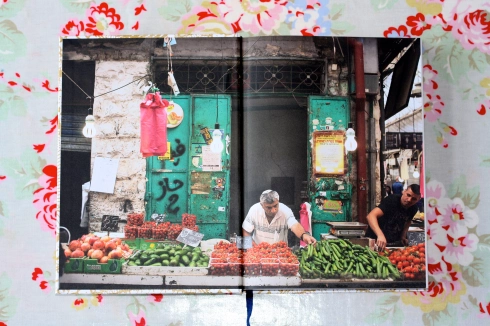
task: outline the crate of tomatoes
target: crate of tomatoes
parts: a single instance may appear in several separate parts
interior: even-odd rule
[[[413,246],[402,248],[394,249],[387,252],[388,257],[392,264],[394,264],[403,276],[404,280],[421,280],[425,279],[426,275],[425,254],[425,243],[420,243]]]

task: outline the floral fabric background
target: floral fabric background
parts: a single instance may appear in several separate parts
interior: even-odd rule
[[[487,1],[412,0],[326,1],[308,0],[214,1],[186,0],[112,0],[102,1],[80,0],[0,0],[0,254],[0,325],[157,325],[246,324],[247,315],[245,295],[55,295],[55,283],[57,157],[59,36],[93,36],[179,34],[236,34],[244,36],[277,35],[313,35],[399,37],[421,37],[423,46],[424,114],[425,119],[426,195],[428,227],[429,288],[426,292],[332,293],[255,293],[251,325],[318,325],[326,323],[356,325],[366,324],[455,325],[471,322],[490,324],[490,223],[485,217],[490,208],[490,157],[487,131],[490,120],[490,5]]]

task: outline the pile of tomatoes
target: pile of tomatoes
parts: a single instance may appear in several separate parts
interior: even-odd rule
[[[214,245],[214,250],[211,255],[210,272],[211,275],[216,275],[221,276],[225,275],[232,276],[241,276],[242,272],[243,252],[237,248],[236,243],[226,243],[222,241]]]
[[[405,279],[421,279],[425,278],[426,267],[425,266],[425,243],[419,243],[419,244],[401,249],[397,249],[393,250],[388,253],[388,257],[393,265],[395,265],[398,269],[404,275]]]
[[[272,276],[277,275],[280,271],[282,275],[296,275],[299,269],[299,261],[284,241],[281,241],[273,244],[270,244],[263,242],[247,250],[244,256],[244,269],[245,275],[251,275],[255,276],[261,274],[265,276]]]

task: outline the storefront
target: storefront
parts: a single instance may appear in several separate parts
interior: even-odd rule
[[[380,166],[384,163],[378,157],[381,142],[379,92],[380,69],[390,57],[376,39],[357,41],[353,39],[273,37],[256,39],[215,38],[179,39],[172,46],[163,39],[118,40],[113,44],[88,45],[81,40],[67,40],[64,56],[67,67],[83,55],[96,61],[88,115],[93,115],[96,132],[89,143],[68,133],[80,125],[79,111],[68,109],[68,97],[62,105],[62,164],[60,202],[62,224],[73,225],[80,213],[79,207],[68,200],[89,180],[92,186],[110,183],[110,187],[92,188],[80,217],[88,216],[89,228],[82,237],[78,232],[65,247],[69,261],[60,285],[60,289],[147,289],[236,288],[425,288],[425,275],[419,263],[416,277],[407,276],[391,260],[372,251],[373,243],[359,234],[346,236],[333,234],[332,221],[365,227],[367,213],[381,200]],[[288,242],[242,249],[241,224],[248,211],[266,188],[280,192],[280,202],[291,208],[296,217],[318,242],[316,246],[299,247],[299,239],[290,233]],[[141,104],[149,93],[162,98],[166,115],[166,129],[158,138],[165,137],[166,152],[143,155],[140,144],[144,131],[140,120]],[[81,151],[85,153],[84,180],[79,180],[69,165]],[[309,203],[311,214],[302,220],[300,211]],[[167,85],[170,70],[178,88]],[[200,246],[208,240],[215,241],[207,251]],[[364,66],[358,63],[363,48],[369,50],[364,55]],[[411,44],[398,42],[396,48],[400,50]],[[64,77],[63,87],[75,82]],[[418,260],[424,248],[418,247]],[[72,73],[83,74],[81,70],[73,69]]]

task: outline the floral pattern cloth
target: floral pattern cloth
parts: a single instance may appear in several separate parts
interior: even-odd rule
[[[3,255],[0,267],[0,325],[56,324],[185,325],[242,323],[247,319],[245,296],[235,295],[103,295],[97,294],[55,295],[55,268],[57,188],[57,149],[59,78],[59,37],[107,37],[123,35],[191,34],[256,36],[267,35],[410,37],[421,37],[423,46],[424,140],[426,163],[427,238],[429,286],[427,291],[377,293],[255,293],[251,324],[322,324],[325,320],[346,324],[411,324],[442,325],[475,322],[488,325],[490,316],[490,222],[484,218],[490,204],[486,199],[490,190],[490,148],[486,136],[490,106],[490,10],[488,1],[449,0],[375,0],[365,1],[271,0],[213,1],[191,0],[78,0],[48,0],[44,1],[0,0],[0,246]],[[332,311],[350,311],[348,313],[331,315]],[[295,314],[290,314],[290,307],[295,307]]]

